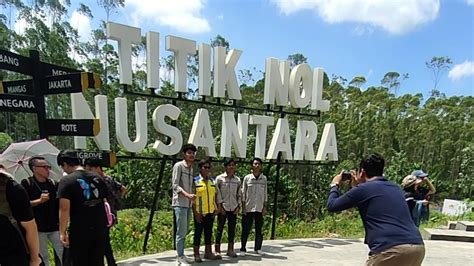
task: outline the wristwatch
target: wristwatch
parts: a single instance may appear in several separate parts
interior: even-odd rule
[[[331,183],[330,186],[330,188],[336,187],[339,188],[339,185],[336,183]]]

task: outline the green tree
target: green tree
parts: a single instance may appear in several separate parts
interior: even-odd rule
[[[450,57],[446,56],[442,56],[438,57],[437,56],[433,56],[431,60],[429,62],[425,62],[426,67],[431,70],[432,74],[432,78],[434,82],[433,89],[433,91],[436,91],[442,74],[450,68],[453,63]]]
[[[294,53],[296,54],[289,55],[287,58],[288,61],[290,61],[290,67],[292,68],[298,65],[303,63],[307,63],[307,59],[303,54],[299,53]]]
[[[349,86],[353,86],[357,88],[359,88],[366,83],[366,78],[362,76],[358,76],[354,77],[349,83]]]

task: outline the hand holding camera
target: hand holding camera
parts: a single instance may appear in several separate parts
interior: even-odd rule
[[[351,180],[352,179],[352,175],[351,171],[345,170],[342,173],[342,179],[343,183],[345,181]]]

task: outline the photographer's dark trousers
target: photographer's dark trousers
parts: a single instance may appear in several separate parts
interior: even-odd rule
[[[196,246],[200,246],[200,241],[203,230],[204,232],[205,245],[211,245],[212,239],[212,235],[214,218],[212,214],[207,214],[202,216],[203,222],[199,223],[194,216],[194,223],[195,229],[193,245],[196,247]]]
[[[227,211],[223,214],[219,214],[218,217],[218,222],[216,240],[216,244],[220,244],[221,242],[223,232],[226,221],[227,219],[228,221],[228,241],[229,243],[233,243],[234,241],[236,225],[237,217],[232,211]]]
[[[263,235],[262,231],[263,225],[263,216],[261,212],[249,212],[245,215],[243,215],[242,220],[241,248],[240,251],[247,251],[246,249],[246,245],[252,226],[254,219],[255,221],[255,244],[254,249],[255,251],[260,250],[261,250],[263,241]]]
[[[70,253],[72,259],[73,265],[102,266],[104,265],[104,260],[105,250],[107,235],[107,229],[105,228],[101,230],[81,230],[74,233],[71,229],[70,240]]]

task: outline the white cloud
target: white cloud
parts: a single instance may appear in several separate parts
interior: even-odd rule
[[[91,22],[90,18],[82,14],[77,11],[74,11],[71,16],[70,21],[71,26],[76,29],[77,29],[79,35],[82,40],[87,40],[89,37],[91,33]]]
[[[474,6],[474,0],[466,0],[467,4],[473,6]]]
[[[434,20],[437,18],[440,6],[440,0],[270,0],[276,4],[282,13],[289,15],[304,10],[311,10],[317,13],[322,19],[328,23],[335,23],[352,22],[360,24],[378,27],[393,34],[402,34],[413,30],[419,26]]]
[[[201,11],[204,6],[204,0],[187,0],[183,1],[177,0],[127,0],[125,6],[133,8],[132,15],[135,21],[146,20],[151,20],[161,25],[170,27],[185,33],[202,33],[209,32],[211,29],[209,23],[206,18],[201,15]]]
[[[456,65],[449,71],[448,76],[449,78],[454,81],[458,80],[464,77],[473,76],[474,76],[474,62],[472,61],[467,61],[467,60],[462,63]]]

